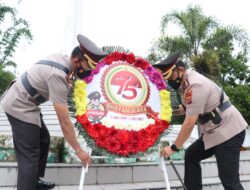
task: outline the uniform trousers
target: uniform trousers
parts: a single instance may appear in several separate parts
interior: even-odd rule
[[[15,148],[18,167],[17,190],[37,190],[37,177],[44,177],[47,160],[49,148],[50,140],[50,135],[48,130],[43,120],[41,114],[41,129],[39,126],[25,122],[15,118],[12,116],[6,113],[9,121],[12,128],[13,135],[14,147]]]
[[[187,190],[202,190],[202,174],[201,170],[200,161],[215,155],[217,163],[219,177],[225,190],[244,190],[240,182],[239,175],[239,167],[240,149],[244,141],[245,137],[245,130],[230,139],[212,148],[205,150],[204,147],[204,143],[201,137],[196,141],[186,150],[185,155],[185,167],[184,182]]]

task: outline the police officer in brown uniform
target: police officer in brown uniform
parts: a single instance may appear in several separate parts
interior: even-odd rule
[[[182,97],[182,105],[180,105],[178,112],[186,115],[180,131],[174,144],[170,146],[164,147],[161,151],[161,155],[166,158],[180,149],[183,145],[190,135],[196,123],[198,122],[202,136],[186,149],[185,156],[185,174],[184,179],[186,188],[189,190],[202,190],[202,179],[200,161],[210,157],[214,155],[217,161],[219,176],[223,186],[227,190],[242,190],[243,188],[240,182],[239,175],[239,165],[240,149],[243,143],[245,136],[245,130],[248,125],[238,110],[230,102],[229,98],[221,88],[212,81],[195,71],[185,69],[185,64],[179,59],[180,53],[176,52],[158,64],[154,65],[161,73],[171,87],[179,91]]]
[[[25,190],[50,189],[54,187],[55,183],[45,182],[39,178],[44,176],[49,148],[50,136],[42,117],[39,105],[49,100],[53,102],[53,105],[59,120],[62,131],[65,138],[72,147],[84,166],[91,163],[91,159],[87,153],[80,147],[75,134],[74,127],[71,121],[69,114],[67,102],[67,96],[71,89],[74,75],[82,79],[90,74],[91,70],[96,66],[97,62],[106,56],[106,52],[101,51],[93,42],[84,36],[78,34],[77,38],[80,45],[73,50],[70,58],[60,54],[55,54],[39,61],[17,79],[15,83],[8,89],[1,102],[3,108],[11,125],[18,166],[18,173],[17,190]]]

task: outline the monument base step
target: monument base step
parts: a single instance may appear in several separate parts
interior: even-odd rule
[[[155,162],[135,162],[137,163],[123,164],[92,164],[88,172],[85,176],[85,182],[86,188],[95,190],[101,189],[105,190],[110,188],[110,190],[129,189],[139,190],[142,189],[160,189],[164,188],[164,177],[162,172],[159,167],[159,164]],[[56,183],[58,189],[66,190],[69,188],[76,189],[79,183],[81,172],[81,164],[69,164],[59,163],[57,164],[47,164],[47,166],[44,180],[48,181],[52,181]],[[214,158],[210,158],[201,162],[204,189],[212,190],[223,189],[219,180],[216,160]],[[0,162],[0,174],[1,178],[0,183],[0,189],[3,190],[15,189],[17,178],[17,163],[13,162]],[[242,153],[240,163],[240,174],[242,183],[245,189],[250,189],[250,151]],[[166,161],[167,171],[172,189],[177,190],[182,189],[180,183],[176,174],[168,161]],[[184,161],[174,161],[175,166],[183,179],[184,173]]]

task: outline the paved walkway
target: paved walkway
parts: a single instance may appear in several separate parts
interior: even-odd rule
[[[78,190],[79,186],[55,186],[57,187],[53,188],[53,190]],[[16,187],[1,187],[1,190],[16,190]],[[84,187],[84,190],[101,190],[97,188],[97,189],[93,187],[92,188]]]
[[[78,190],[79,187],[77,186],[57,186],[52,190]],[[1,187],[1,190],[16,190],[16,187]],[[100,189],[93,188],[89,188],[85,187],[87,188],[84,187],[84,190],[98,190]]]
[[[145,190],[148,188],[142,187],[135,187],[134,185],[126,184],[117,184],[113,185],[103,185],[99,186],[95,185],[90,185],[84,186],[84,190],[118,190],[120,189],[125,190]],[[78,190],[79,186],[56,186],[56,187],[51,190]],[[16,190],[16,187],[0,187],[1,190]],[[153,186],[154,190],[157,190]]]
[[[164,182],[146,182],[144,183],[140,183],[120,184],[112,184],[92,185],[88,185],[84,186],[84,190],[146,190],[150,189],[157,190],[162,190],[166,188],[163,188],[165,184]],[[224,189],[221,184],[220,180],[216,177],[211,177],[213,178],[203,178],[203,184],[204,190],[210,190],[214,189],[218,190],[222,190]],[[241,177],[241,181],[243,186],[246,190],[250,190],[250,175],[244,175],[242,176]],[[80,186],[76,185],[71,185],[73,186],[57,186],[53,189],[51,190],[78,190]],[[170,182],[171,189],[179,189],[181,188],[181,184],[178,180],[174,180]],[[16,190],[16,187],[0,187],[0,190]]]
[[[164,182],[146,182],[144,183],[136,183],[118,184],[110,184],[92,185],[86,185],[84,186],[84,190],[145,190],[150,189],[159,190],[163,188],[165,184]],[[76,185],[71,185],[73,186],[57,186],[52,190],[78,190],[80,186]],[[175,180],[170,182],[172,188],[180,186],[180,182]],[[16,187],[0,187],[1,190],[16,190]]]

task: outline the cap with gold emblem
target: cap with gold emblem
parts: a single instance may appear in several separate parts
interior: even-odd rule
[[[83,52],[84,56],[87,60],[88,64],[89,64],[90,68],[94,69],[99,61],[104,58],[104,57],[108,55],[108,53],[104,51],[103,51],[94,43],[91,40],[84,36],[80,34],[78,36],[77,34],[77,39],[80,45],[79,45],[82,52]]]
[[[160,70],[161,70],[163,77],[165,80],[169,80],[167,79],[171,76],[173,69],[177,66],[175,65],[179,62],[180,52],[178,51],[174,52],[176,53],[171,54],[165,59],[160,62],[160,63],[154,65],[152,66]]]

